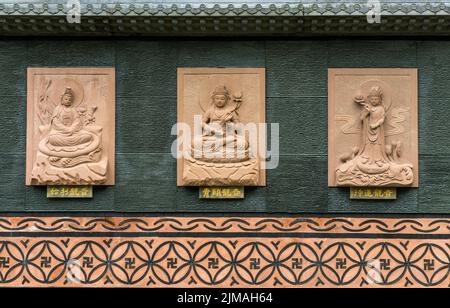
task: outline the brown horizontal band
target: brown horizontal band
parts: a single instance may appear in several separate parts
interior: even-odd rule
[[[325,218],[321,217],[200,217],[147,217],[143,216],[129,217],[37,217],[0,217],[0,232],[55,232],[126,232],[130,233],[149,232],[174,233],[212,233],[216,232],[227,233],[317,233],[350,234],[354,233],[361,234],[400,234],[445,235],[449,233],[450,227],[450,219],[436,218],[364,218],[342,217]]]

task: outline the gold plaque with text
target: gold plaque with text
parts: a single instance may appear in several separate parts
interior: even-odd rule
[[[376,199],[383,200],[393,200],[397,199],[396,188],[379,188],[367,187],[361,188],[355,187],[351,187],[350,190],[350,199],[361,199],[378,200]]]
[[[243,199],[244,197],[244,187],[200,187],[199,194],[199,198],[202,199]]]
[[[47,186],[47,198],[93,198],[93,190],[92,186]]]

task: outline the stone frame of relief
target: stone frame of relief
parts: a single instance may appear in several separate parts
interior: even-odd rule
[[[388,68],[384,69],[372,68],[332,68],[328,72],[328,187],[418,187],[419,183],[418,146],[418,70],[414,68]]]
[[[26,185],[115,185],[115,68],[109,67],[100,68],[60,67],[58,68],[27,68],[27,136],[26,169]]]
[[[257,129],[259,123],[265,123],[265,68],[178,68],[177,94],[178,98],[177,109],[178,128],[177,151],[177,186],[266,186],[265,162],[259,150],[266,147],[266,133],[260,130],[255,134],[250,133],[248,129],[255,122]],[[187,138],[183,138],[184,128],[192,132]],[[194,123],[198,123],[196,131]],[[197,116],[197,122],[193,119]]]

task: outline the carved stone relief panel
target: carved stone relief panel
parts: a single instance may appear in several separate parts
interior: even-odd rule
[[[114,185],[115,181],[115,72],[114,68],[28,68],[27,94],[27,152],[26,185]]]
[[[205,68],[179,68],[178,73],[178,146],[177,182],[178,186],[265,186],[265,172],[261,149],[265,149],[265,130],[261,129],[261,124],[265,123],[265,69],[259,68],[239,68],[227,69]]]
[[[329,97],[328,110],[329,139],[328,172],[329,186],[373,187],[418,187],[419,180],[418,169],[418,116],[417,112],[418,96],[417,69],[329,69]]]

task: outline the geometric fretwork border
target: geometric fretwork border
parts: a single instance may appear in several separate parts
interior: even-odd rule
[[[250,287],[450,287],[450,219],[415,218],[411,219],[386,218],[259,217],[35,217],[0,217],[0,286],[69,287]]]

